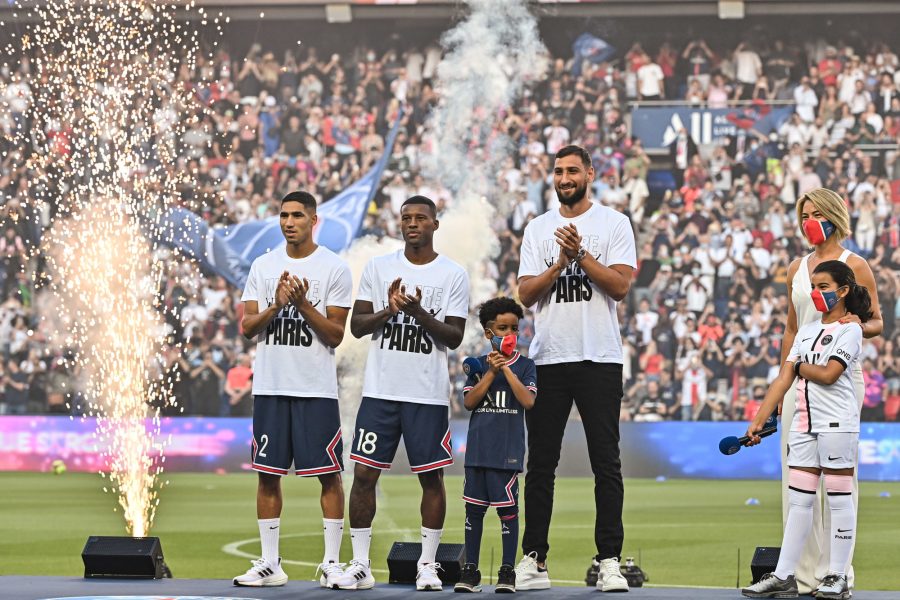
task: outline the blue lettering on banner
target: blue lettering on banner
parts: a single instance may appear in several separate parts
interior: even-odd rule
[[[645,148],[656,149],[666,148],[674,141],[681,128],[686,129],[696,144],[722,143],[727,136],[733,136],[741,129],[753,129],[763,135],[776,131],[790,116],[794,111],[794,106],[785,106],[771,107],[767,105],[753,105],[746,107],[716,109],[689,107],[636,107],[632,113],[632,134],[641,139]]]

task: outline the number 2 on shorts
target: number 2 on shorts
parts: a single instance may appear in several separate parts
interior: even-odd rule
[[[258,456],[263,457],[267,456],[265,452],[269,439],[268,434],[263,434],[260,439],[262,445],[258,452]]]
[[[376,449],[377,433],[373,432],[367,432],[361,428],[359,430],[359,435],[357,445],[357,450],[369,455],[371,455]]]

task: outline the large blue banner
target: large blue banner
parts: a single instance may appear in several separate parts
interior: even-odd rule
[[[632,112],[632,134],[641,140],[645,148],[658,150],[669,146],[674,141],[680,129],[685,128],[696,144],[722,143],[727,136],[735,136],[739,130],[755,131],[765,135],[777,130],[790,116],[794,111],[794,106],[783,106],[773,107],[766,104],[754,104],[749,106],[723,109],[714,109],[685,106],[674,107],[638,106]]]
[[[190,258],[196,260],[204,270],[219,274],[236,287],[243,290],[252,260],[285,243],[277,216],[221,228],[212,228],[200,217],[187,209],[179,208],[169,212],[163,220],[161,241],[169,246],[177,248]],[[365,175],[332,199],[319,205],[317,211],[318,221],[313,233],[315,242],[338,253],[348,248],[359,233],[367,210],[377,191],[384,170],[391,155],[402,117],[401,113],[392,127],[385,144],[384,152],[376,163]]]
[[[767,438],[760,446],[744,449],[730,457],[718,452],[718,442],[722,437],[742,434],[747,424],[741,422],[621,423],[621,451],[624,475],[628,477],[649,477],[721,479],[776,479],[780,477],[778,436]],[[103,456],[96,446],[93,419],[72,420],[64,416],[0,417],[0,470],[47,471],[55,459],[64,460],[70,470],[96,472],[105,468]],[[171,440],[166,453],[166,471],[211,472],[235,472],[249,469],[251,420],[246,418],[163,418],[160,437]],[[900,423],[864,423],[860,436],[859,455],[859,478],[871,481],[900,481]],[[566,429],[558,475],[563,476],[592,476],[581,422],[571,421]],[[451,474],[462,474],[466,448],[468,421],[454,419],[450,426],[455,464],[446,470]],[[402,445],[391,472],[402,474],[409,473],[407,460]]]

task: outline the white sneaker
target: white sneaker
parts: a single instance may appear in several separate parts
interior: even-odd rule
[[[608,558],[600,561],[599,566],[598,578],[596,588],[604,592],[629,592],[629,587],[627,581],[621,573],[620,564],[617,558]]]
[[[317,569],[317,573],[321,571],[321,575],[319,581],[322,588],[339,589],[338,583],[341,577],[344,575],[343,564],[332,562],[320,564]]]
[[[829,573],[819,585],[815,591],[815,598],[818,600],[848,600],[851,596],[846,576],[837,574]]]
[[[349,566],[337,580],[337,588],[345,590],[356,590],[369,589],[374,588],[375,580],[371,572],[369,562],[354,559],[350,561]]]
[[[417,591],[442,591],[442,582],[438,576],[437,570],[441,568],[440,563],[435,562],[419,565],[416,580],[416,587]]]
[[[272,565],[264,559],[261,558],[256,560],[252,561],[253,566],[244,574],[234,578],[232,583],[236,586],[265,587],[283,586],[287,583],[288,577],[281,567],[281,560],[279,557],[277,565]]]
[[[551,583],[548,572],[546,568],[539,568],[536,560],[537,556],[536,552],[532,552],[523,557],[515,568],[515,576],[516,574],[515,587],[516,591],[527,590],[550,589]]]

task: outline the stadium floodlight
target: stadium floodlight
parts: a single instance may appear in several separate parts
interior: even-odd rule
[[[82,558],[85,569],[84,578],[117,578],[152,579],[171,578],[171,573],[164,561],[160,540],[156,537],[89,536],[82,553]]]

